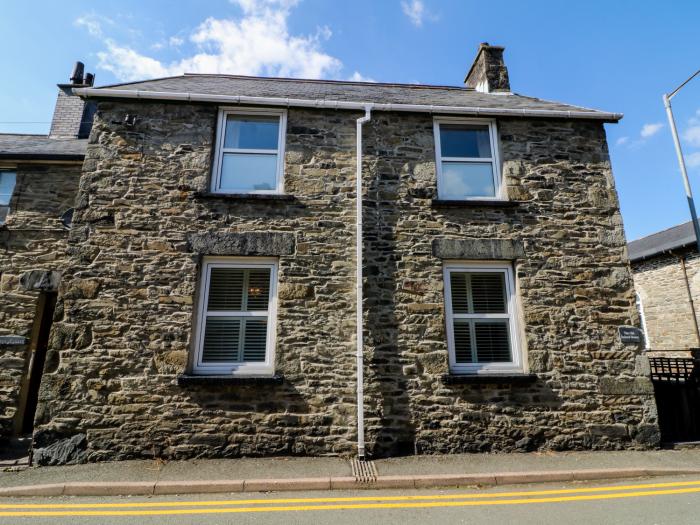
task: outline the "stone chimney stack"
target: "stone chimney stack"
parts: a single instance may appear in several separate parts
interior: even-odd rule
[[[73,95],[72,89],[79,87],[91,87],[94,82],[94,75],[90,73],[84,74],[84,66],[82,62],[76,62],[70,78],[70,83],[64,84],[58,84],[59,91],[52,120],[49,136],[53,138],[87,138],[90,132],[95,109],[94,102],[87,103],[77,96]]]
[[[476,89],[478,91],[487,93],[498,92],[510,92],[510,86],[508,72],[505,64],[503,58],[504,47],[496,46],[492,46],[487,43],[482,43],[479,47],[476,57],[464,81],[466,86]]]

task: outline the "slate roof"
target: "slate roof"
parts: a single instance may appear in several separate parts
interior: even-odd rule
[[[602,113],[596,110],[514,94],[493,94],[483,93],[461,86],[443,86],[298,79],[205,74],[183,74],[185,75],[135,82],[102,86],[98,89],[111,89],[218,95],[269,97],[321,100],[399,104],[416,104],[515,109],[571,111],[586,112],[594,115]]]
[[[692,221],[687,222],[628,243],[628,251],[629,257],[632,262],[642,260],[664,252],[669,250],[682,248],[693,245],[696,241]]]
[[[87,139],[57,138],[50,138],[46,135],[18,134],[0,134],[0,159],[25,160],[83,160],[87,144]]]

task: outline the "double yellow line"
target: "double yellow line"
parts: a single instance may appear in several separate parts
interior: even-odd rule
[[[375,496],[308,498],[248,499],[234,500],[114,503],[38,504],[0,504],[0,517],[97,516],[149,516],[206,514],[280,512],[367,509],[403,509],[508,505],[620,499],[679,494],[700,493],[700,480],[676,482],[531,491],[394,496]]]

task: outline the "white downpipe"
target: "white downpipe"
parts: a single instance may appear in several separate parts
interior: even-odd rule
[[[362,136],[363,124],[371,119],[372,106],[368,104],[365,108],[365,116],[357,119],[356,125],[356,259],[356,348],[357,408],[357,452],[360,459],[365,458],[364,402],[363,346],[363,222],[362,218],[363,210],[362,199],[363,195],[362,174]]]
[[[363,110],[369,105],[375,111],[411,112],[492,117],[505,116],[600,120],[607,122],[616,122],[624,116],[619,113],[567,110],[534,109],[472,106],[454,106],[409,104],[357,102],[353,101],[301,99],[289,98],[207,94],[184,92],[163,92],[106,88],[75,88],[71,91],[80,97],[112,98],[155,100],[166,100],[207,103],[276,106],[287,107],[322,108],[345,110]]]

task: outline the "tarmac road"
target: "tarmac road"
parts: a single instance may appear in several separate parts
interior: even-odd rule
[[[187,496],[48,498],[0,498],[0,523],[81,525],[106,524],[124,525],[177,524],[282,524],[331,523],[335,525],[362,525],[396,523],[403,525],[468,523],[473,524],[489,523],[526,525],[531,524],[630,524],[639,525],[656,524],[671,525],[700,523],[700,480],[696,477],[676,477],[588,483],[571,483],[484,488],[467,488],[447,490],[359,491],[313,492]]]

